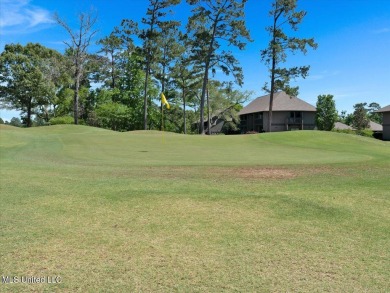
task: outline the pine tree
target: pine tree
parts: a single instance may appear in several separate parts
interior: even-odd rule
[[[317,48],[317,44],[315,43],[313,38],[307,39],[287,35],[283,28],[284,25],[288,26],[293,31],[297,31],[299,26],[307,12],[303,11],[297,11],[297,0],[273,0],[272,8],[270,12],[272,19],[272,25],[265,29],[270,33],[271,39],[267,48],[261,51],[261,57],[263,62],[268,66],[270,73],[270,86],[266,83],[263,90],[270,93],[269,115],[268,124],[268,131],[272,132],[272,113],[274,93],[281,90],[293,96],[298,96],[298,87],[290,87],[290,81],[292,78],[301,77],[305,78],[308,74],[310,66],[306,66],[287,68],[283,68],[282,64],[286,62],[288,52],[302,51],[305,55],[308,47]]]
[[[221,44],[232,45],[241,50],[245,48],[246,42],[250,40],[249,32],[246,28],[244,19],[245,15],[244,10],[247,0],[187,0],[188,3],[194,6],[187,28],[189,36],[193,41],[192,46],[192,58],[197,65],[203,69],[203,73],[202,90],[200,100],[200,123],[199,132],[204,135],[204,112],[205,100],[210,70],[215,72],[217,66],[227,75],[232,73],[237,84],[243,85],[243,75],[242,70],[237,60],[230,51],[221,50]]]

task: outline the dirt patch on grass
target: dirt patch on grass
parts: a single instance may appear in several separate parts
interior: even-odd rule
[[[301,171],[296,172],[293,170],[285,168],[263,167],[210,167],[176,166],[171,166],[169,167],[152,167],[128,169],[111,170],[110,174],[112,177],[121,178],[147,178],[166,179],[170,180],[175,179],[210,179],[219,180],[217,179],[228,180],[241,179],[248,180],[273,179],[277,180],[290,179],[294,178],[300,175]]]
[[[188,178],[186,177],[205,179],[209,178],[214,179],[220,178],[227,179],[249,179],[253,180],[260,179],[288,179],[295,178],[298,174],[291,170],[282,168],[260,167],[211,167],[200,168],[198,167],[165,167],[163,168],[149,168],[149,172],[155,176],[159,176],[167,178]]]
[[[243,167],[239,168],[225,169],[224,172],[228,176],[232,178],[253,179],[289,179],[294,178],[298,175],[291,170],[287,169],[279,168],[275,168],[253,167],[246,167],[244,168]]]

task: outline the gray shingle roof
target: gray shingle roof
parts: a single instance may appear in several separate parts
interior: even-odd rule
[[[373,131],[383,131],[383,127],[382,125],[372,121],[369,121],[369,129],[371,129]]]
[[[296,97],[290,96],[285,93],[286,92],[281,91],[274,94],[273,107],[273,111],[299,111],[316,112],[316,108],[308,103]],[[258,112],[265,112],[269,111],[269,107],[270,95],[265,95],[254,100],[241,110],[238,115],[240,115]]]
[[[340,122],[336,122],[334,126],[335,129],[341,130],[345,130],[350,129],[348,130],[352,130],[354,129],[350,126],[346,124]]]
[[[386,106],[374,112],[390,112],[390,105]]]

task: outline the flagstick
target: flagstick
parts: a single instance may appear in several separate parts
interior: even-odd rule
[[[164,110],[163,112],[164,105],[163,104],[161,108],[162,114],[162,143],[165,144],[164,135],[164,123],[163,114]]]

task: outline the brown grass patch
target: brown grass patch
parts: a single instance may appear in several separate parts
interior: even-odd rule
[[[236,179],[253,180],[283,180],[292,179],[303,176],[322,174],[330,174],[340,176],[346,175],[344,169],[319,166],[308,166],[304,168],[288,168],[280,167],[258,166],[236,167],[215,167],[183,166],[154,166],[150,167],[140,167],[142,168],[112,170],[110,176],[122,178],[137,177],[169,179],[169,180],[176,179],[221,179],[232,180]]]
[[[282,168],[260,167],[233,167],[229,168],[225,167],[216,167],[212,168],[208,167],[201,168],[197,167],[149,167],[148,172],[149,176],[158,177],[162,177],[171,179],[178,178],[186,178],[193,177],[203,179],[211,178],[238,179],[236,178],[243,179],[253,180],[260,179],[288,179],[295,178],[298,174],[298,173],[288,169]]]
[[[235,173],[237,177],[245,179],[289,179],[294,178],[298,175],[291,170],[280,168],[255,168],[251,167],[253,168],[238,168],[234,170]]]

